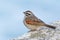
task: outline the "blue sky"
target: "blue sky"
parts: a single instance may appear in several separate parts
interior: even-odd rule
[[[57,20],[60,20],[60,0],[0,0],[0,40],[8,40],[8,39],[17,37],[22,35],[28,31],[28,29],[24,26],[23,22],[24,16],[23,12],[27,10],[32,10],[30,11],[34,12],[35,15],[39,18],[45,22],[49,24],[50,23]]]

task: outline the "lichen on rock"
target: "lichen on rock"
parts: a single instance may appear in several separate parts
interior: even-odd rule
[[[50,25],[56,26],[56,29],[54,29],[48,28],[44,26],[39,28],[39,30],[31,32],[29,32],[19,37],[11,39],[9,40],[60,40],[60,21],[55,21],[57,22],[54,22]]]

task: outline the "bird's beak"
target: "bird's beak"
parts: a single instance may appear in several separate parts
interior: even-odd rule
[[[23,13],[25,13],[24,11]]]
[[[24,14],[26,13],[24,12],[23,12]]]

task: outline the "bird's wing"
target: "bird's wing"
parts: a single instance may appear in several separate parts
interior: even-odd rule
[[[44,23],[41,19],[40,19],[37,20],[41,22]]]
[[[42,25],[44,22],[40,20],[36,19],[31,19],[33,20],[26,20],[26,23],[32,25]]]

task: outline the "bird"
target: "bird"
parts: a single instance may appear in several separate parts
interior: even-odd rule
[[[48,27],[49,28],[56,29],[56,27],[51,25],[47,24],[40,19],[35,16],[32,11],[28,10],[23,12],[24,14],[24,18],[23,22],[25,26],[29,29],[31,30],[29,31],[36,31],[37,29],[38,28],[44,26]]]

